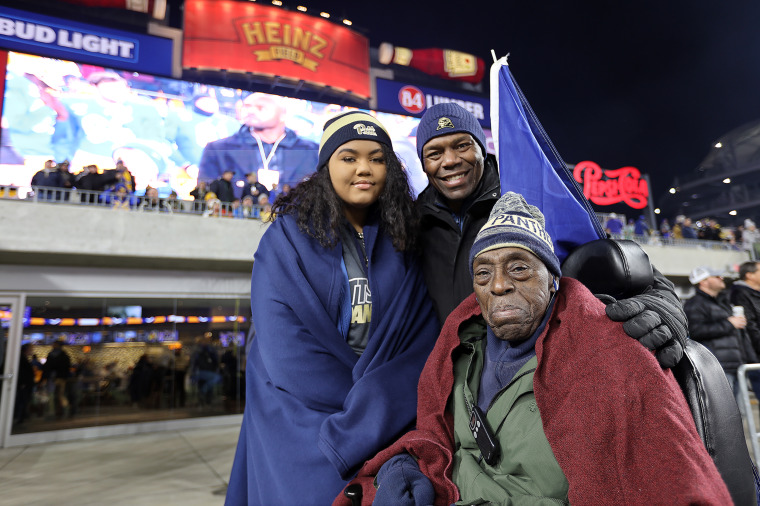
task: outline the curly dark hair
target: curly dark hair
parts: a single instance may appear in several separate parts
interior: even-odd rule
[[[327,168],[317,171],[294,187],[287,195],[282,194],[277,197],[272,207],[270,221],[274,221],[278,215],[290,214],[295,216],[299,229],[319,241],[321,245],[327,248],[336,246],[339,236],[339,229],[344,219],[344,214],[341,201],[334,189]],[[385,186],[369,213],[379,212],[381,228],[389,235],[396,250],[401,251],[416,251],[420,221],[404,169],[398,157],[393,150],[382,143],[381,145],[386,162],[387,173]]]

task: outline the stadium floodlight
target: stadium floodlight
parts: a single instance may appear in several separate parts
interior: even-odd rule
[[[343,19],[342,21],[344,25],[350,26],[352,25],[352,21],[348,19]]]
[[[731,182],[731,178],[727,178],[729,177],[725,178],[722,182],[726,184],[730,184]]]
[[[330,18],[330,14],[326,12],[322,11],[324,12],[320,12],[320,16],[324,17],[325,18]]]
[[[297,10],[302,12],[306,12],[307,11],[307,7],[300,5],[298,7],[297,5]]]
[[[728,214],[732,216],[736,216],[738,214],[737,210],[731,210]]]
[[[716,148],[722,148],[723,146],[721,142],[717,142],[714,146]]]
[[[669,193],[671,194],[675,194],[677,190],[675,189],[677,188],[672,187],[669,189]]]
[[[656,208],[655,210],[654,208],[654,213],[656,214],[660,214],[661,212],[660,208]]]

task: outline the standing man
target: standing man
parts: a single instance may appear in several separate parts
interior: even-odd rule
[[[198,180],[212,180],[221,176],[224,169],[229,168],[240,174],[261,170],[259,178],[263,179],[262,173],[279,184],[288,183],[295,186],[304,176],[316,171],[318,147],[316,143],[302,139],[285,126],[285,108],[279,97],[261,93],[253,93],[245,98],[239,107],[238,118],[242,124],[237,134],[208,143],[203,151],[199,165]],[[264,182],[271,186],[271,181]]]
[[[439,320],[443,323],[449,314],[473,291],[468,262],[469,253],[478,231],[485,223],[501,192],[496,158],[486,152],[486,137],[477,119],[463,108],[453,103],[444,103],[428,108],[417,129],[417,151],[430,184],[417,198],[422,220],[423,273]],[[655,269],[655,282],[653,288],[645,294],[611,304],[607,308],[608,315],[617,321],[627,321],[625,331],[651,349],[657,349],[658,360],[665,366],[670,367],[679,361],[683,351],[681,341],[686,337],[686,325],[682,309],[671,283]],[[676,316],[683,323],[679,323],[666,315]],[[673,322],[672,327],[665,324],[666,318]]]
[[[760,354],[760,263],[753,261],[749,261],[741,264],[739,268],[739,274],[740,280],[733,283],[730,292],[730,298],[732,305],[743,306],[747,324],[746,329],[753,347],[756,353]]]
[[[684,309],[687,316],[690,337],[707,347],[719,361],[738,400],[737,368],[748,360],[746,360],[749,342],[745,348],[744,336],[741,330],[747,326],[747,319],[743,316],[733,316],[731,307],[724,292],[726,286],[720,272],[705,266],[694,268],[688,279],[696,289],[696,294],[684,303]]]
[[[64,183],[60,171],[58,171],[55,160],[46,160],[42,169],[34,174],[31,181],[31,185],[39,200],[54,200],[56,193],[49,188],[62,188]]]
[[[217,198],[224,203],[231,203],[235,198],[232,180],[234,176],[234,170],[228,169],[223,172],[221,177],[211,183],[209,187],[210,191],[216,194]]]
[[[269,190],[262,184],[258,180],[256,172],[250,172],[245,175],[246,179],[246,183],[243,187],[240,197],[241,200],[248,196],[253,196],[254,201],[258,201],[259,195],[264,194],[270,196]]]

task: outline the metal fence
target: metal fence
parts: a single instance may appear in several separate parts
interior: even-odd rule
[[[19,198],[18,188],[11,186],[0,186],[0,198],[15,199],[26,202],[60,204],[111,208],[122,210],[144,212],[151,212],[161,214],[192,214],[204,216],[256,219],[264,219],[268,214],[268,210],[257,204],[248,209],[230,203],[210,201],[200,201],[131,195],[121,196],[109,191],[96,191],[43,187],[36,187],[23,198]]]

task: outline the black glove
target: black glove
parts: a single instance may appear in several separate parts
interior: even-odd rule
[[[680,304],[663,295],[659,291],[649,288],[643,293],[624,300],[617,301],[612,297],[604,296],[603,301],[607,303],[606,310],[608,317],[614,321],[624,322],[623,327],[626,334],[638,340],[642,345],[651,350],[656,350],[655,354],[658,361],[663,368],[673,368],[683,357],[685,343],[688,333],[688,326],[686,317]]]
[[[393,457],[380,468],[376,477],[377,489],[373,503],[377,506],[397,506],[433,505],[435,494],[433,486],[429,479],[421,472],[417,463],[409,454],[404,453]]]

